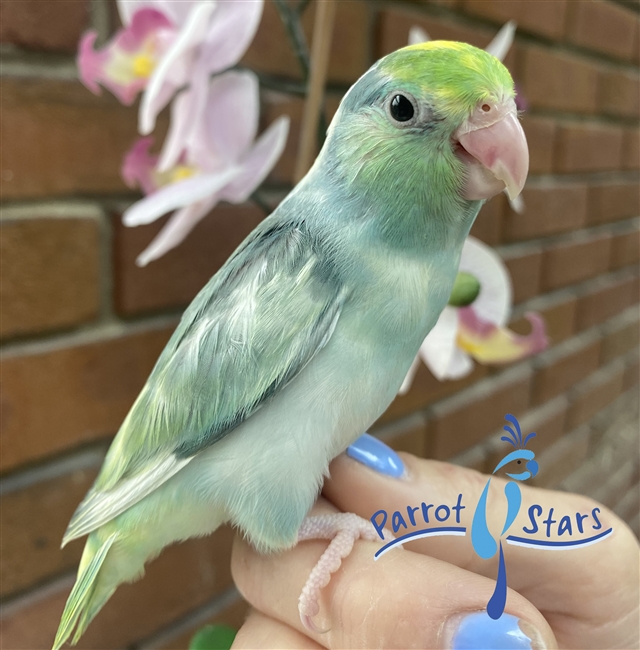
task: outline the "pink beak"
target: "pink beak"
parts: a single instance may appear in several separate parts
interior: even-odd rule
[[[486,199],[506,189],[509,198],[513,200],[520,194],[526,181],[529,165],[529,153],[525,135],[518,119],[514,100],[509,100],[503,103],[482,102],[472,115],[458,130],[454,136],[459,145],[458,154],[467,167],[467,176],[463,192],[464,198],[471,200]]]

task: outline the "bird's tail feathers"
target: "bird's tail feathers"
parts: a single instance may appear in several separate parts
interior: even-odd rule
[[[111,547],[118,537],[118,533],[114,531],[93,553],[89,541],[85,549],[86,557],[83,558],[76,582],[68,598],[54,642],[52,650],[58,650],[69,639],[76,627],[71,643],[75,645],[91,621],[115,590],[115,586],[109,590],[96,590],[96,580],[99,572]]]

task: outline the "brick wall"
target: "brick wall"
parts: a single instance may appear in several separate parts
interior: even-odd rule
[[[479,366],[464,380],[440,383],[422,366],[409,393],[397,399],[373,429],[397,448],[490,471],[496,460],[496,438],[507,410],[520,417],[524,429],[537,431],[536,448],[542,468],[536,484],[588,493],[614,509],[638,531],[638,379],[639,79],[638,72],[640,15],[636,3],[605,0],[438,0],[419,2],[339,0],[329,78],[328,111],[332,113],[342,93],[377,57],[406,44],[409,26],[422,25],[433,38],[463,39],[484,47],[504,21],[514,17],[519,23],[518,38],[507,62],[531,108],[522,121],[531,147],[532,174],[525,190],[526,214],[514,215],[500,195],[485,206],[472,233],[498,249],[510,269],[515,289],[514,329],[526,332],[525,311],[537,310],[546,318],[551,347],[533,359],[499,371]],[[79,34],[91,25],[105,38],[117,23],[114,7],[108,0],[2,0],[2,157],[0,174],[4,202],[1,245],[2,351],[1,562],[2,648],[49,648],[83,546],[79,541],[60,551],[59,542],[73,510],[90,485],[110,440],[142,385],[185,305],[264,215],[255,205],[221,206],[179,248],[142,270],[133,261],[160,228],[160,223],[128,230],[119,223],[121,211],[136,199],[119,178],[120,159],[135,137],[137,111],[120,106],[108,93],[95,98],[76,79],[73,57]],[[220,530],[214,536],[170,548],[150,565],[144,581],[121,587],[81,641],[79,648],[185,648],[192,630],[212,619],[239,625],[246,609],[233,589],[229,573],[230,530]],[[302,109],[302,98],[284,91],[299,82],[299,72],[273,5],[268,0],[260,30],[244,62],[262,75],[264,123],[285,112],[292,117],[292,135],[282,159],[270,177],[265,197],[276,202],[290,186]],[[308,35],[312,26],[312,9],[304,20]]]

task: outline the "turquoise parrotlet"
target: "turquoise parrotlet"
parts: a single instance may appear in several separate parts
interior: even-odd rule
[[[304,589],[298,606],[304,625],[313,629],[319,591],[358,537],[376,538],[372,525],[349,514],[307,518],[332,460],[374,422],[394,399],[420,346],[447,303],[456,275],[463,243],[484,201],[505,189],[512,198],[520,194],[528,172],[528,148],[517,115],[513,80],[505,67],[489,53],[459,42],[435,41],[403,48],[381,59],[348,90],[328,130],[324,146],[310,171],[268,218],[259,224],[191,303],[113,441],[97,479],[70,522],[62,544],[88,534],[76,581],[63,614],[53,649],[69,640],[76,642],[119,584],[141,578],[145,563],[169,544],[210,533],[226,521],[238,528],[261,553],[288,549],[305,538],[333,539]]]

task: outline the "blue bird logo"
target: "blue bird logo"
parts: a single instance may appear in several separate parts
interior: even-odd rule
[[[505,474],[513,480],[506,483],[504,490],[508,508],[500,538],[505,534],[513,523],[519,512],[522,501],[521,491],[516,481],[524,481],[535,476],[539,468],[534,452],[526,448],[527,443],[537,434],[532,432],[523,438],[519,422],[513,415],[508,414],[504,417],[509,423],[502,428],[510,435],[500,437],[516,449],[502,458],[493,470],[492,475],[505,466],[515,462],[519,464],[525,463],[525,472],[508,472]],[[498,549],[498,544],[488,529],[486,512],[488,494],[491,478],[489,477],[474,512],[471,534],[472,545],[475,551],[481,558],[486,559],[493,557]],[[499,545],[499,566],[495,590],[487,606],[487,613],[493,619],[497,619],[502,615],[506,602],[507,589],[506,568],[501,539]]]

